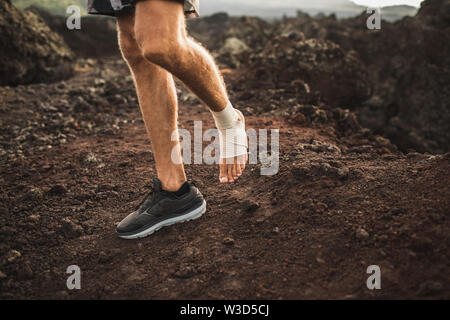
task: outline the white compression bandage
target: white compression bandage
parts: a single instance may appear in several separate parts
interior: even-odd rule
[[[239,111],[234,109],[231,103],[229,102],[226,108],[219,112],[212,112],[216,126],[219,132],[220,146],[220,158],[225,159],[247,154],[247,137],[245,129],[245,121],[243,116]]]

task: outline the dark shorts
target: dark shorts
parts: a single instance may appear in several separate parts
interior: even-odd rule
[[[121,12],[122,13],[130,12],[134,12],[135,8],[135,3],[140,0],[88,0],[88,13],[93,14],[97,14],[113,16],[117,13]],[[184,0],[184,7],[185,13],[187,17],[199,17],[199,0]],[[178,0],[181,2],[182,0]]]

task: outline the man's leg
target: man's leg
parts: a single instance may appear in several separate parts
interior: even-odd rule
[[[172,75],[162,68],[150,62],[144,58],[137,44],[134,33],[134,24],[135,19],[133,14],[124,14],[117,17],[118,25],[118,35],[121,51],[124,58],[127,62],[134,77],[136,87],[140,106],[144,121],[149,135],[151,139],[156,165],[159,180],[161,181],[163,189],[169,191],[177,191],[186,180],[183,165],[181,159],[181,152],[178,153],[178,165],[171,161],[172,149],[180,144],[177,141],[171,141],[171,134],[177,130],[177,96]]]
[[[218,69],[212,57],[203,47],[187,36],[183,8],[180,2],[163,0],[141,0],[136,3],[135,26],[136,39],[144,57],[149,61],[164,68],[178,78],[214,112],[220,112],[226,108],[229,101],[225,85]],[[220,182],[234,182],[241,174],[245,167],[246,155],[232,158],[231,164],[221,161],[220,167]]]
[[[198,189],[186,180],[182,163],[178,140],[172,141],[171,136],[176,131],[177,105],[177,99],[173,79],[170,73],[146,60],[143,56],[135,40],[134,33],[134,18],[132,14],[118,16],[119,39],[121,50],[125,59],[128,63],[133,74],[143,116],[149,134],[151,138],[159,179],[154,179],[154,183],[152,193],[148,195],[136,210],[126,216],[116,227],[116,232],[119,237],[126,239],[135,239],[147,236],[163,227],[199,218],[206,212],[206,202]],[[178,147],[175,161],[171,161],[172,157],[172,151],[173,147]]]

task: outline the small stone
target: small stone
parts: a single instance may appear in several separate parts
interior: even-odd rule
[[[227,53],[234,54],[239,54],[241,53],[249,50],[249,48],[244,42],[239,39],[235,37],[230,37],[225,40],[225,44],[223,46],[220,50],[220,53],[223,54]]]
[[[51,189],[47,191],[47,194],[52,196],[63,195],[67,193],[67,190],[65,186],[56,184],[58,185],[54,185]]]
[[[356,232],[356,237],[359,239],[365,239],[369,237],[369,233],[364,229],[362,228],[358,228]]]
[[[135,263],[138,264],[142,264],[144,260],[143,258],[139,256],[140,257],[136,257],[135,259]]]
[[[89,163],[99,163],[102,161],[96,157],[94,153],[89,152],[84,159],[84,162]]]
[[[227,237],[223,239],[222,243],[225,245],[230,246],[234,245],[235,240],[231,237]]]
[[[7,257],[8,262],[14,262],[17,258],[21,257],[21,253],[19,251],[15,250],[11,250],[8,255],[8,259]]]
[[[389,209],[389,214],[395,216],[403,213],[403,210],[401,209],[395,208],[390,210]]]
[[[68,218],[63,218],[62,223],[61,230],[65,237],[69,239],[75,238],[80,236],[81,235],[83,230],[81,226],[78,225],[73,222]]]
[[[241,207],[244,211],[248,213],[252,213],[259,209],[260,207],[261,206],[257,203],[253,201],[249,200],[243,200],[245,201],[241,202]]]
[[[413,257],[413,258],[417,257],[417,254],[412,250],[408,250],[407,252],[409,256]]]
[[[39,215],[30,215],[28,218],[29,221],[35,223],[39,221],[40,217]]]
[[[319,257],[317,257],[316,260],[318,263],[323,264],[325,263],[325,260]]]
[[[185,257],[186,258],[194,257],[198,255],[200,251],[198,248],[194,247],[187,247],[181,252],[181,256]]]
[[[195,273],[191,266],[186,266],[181,268],[176,272],[174,274],[175,277],[184,279],[191,278]]]
[[[337,172],[337,174],[339,178],[339,179],[343,180],[347,178],[349,174],[349,169],[346,167],[342,167],[344,168],[339,168]]]
[[[4,279],[7,278],[7,275],[1,271],[0,272],[0,279]]]
[[[43,194],[42,190],[38,188],[31,188],[24,196],[23,200],[37,200],[42,198]]]

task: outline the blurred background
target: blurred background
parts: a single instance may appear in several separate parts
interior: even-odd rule
[[[422,0],[377,0],[373,1],[367,0],[323,0],[319,1],[311,0],[287,0],[283,1],[273,0],[249,0],[245,1],[235,0],[202,0],[200,8],[202,15],[209,15],[218,12],[226,12],[231,15],[250,15],[268,18],[279,18],[284,15],[293,16],[297,10],[301,10],[309,14],[316,14],[320,13],[327,14],[334,13],[339,17],[348,17],[358,15],[367,7],[383,7],[382,11],[388,20],[395,20],[407,15],[415,15]],[[65,15],[66,7],[71,4],[77,4],[86,9],[86,0],[62,0],[57,2],[50,0],[13,0],[12,2],[22,10],[31,6],[36,6],[47,10],[53,14]]]
[[[352,78],[340,83],[312,71],[310,80],[300,75],[304,70],[300,68],[288,79],[290,84],[300,76],[303,81],[324,82],[325,78],[332,82],[328,88],[311,88],[321,100],[297,100],[296,103],[330,101],[323,98],[335,92],[346,98],[340,101],[334,99],[333,104],[354,110],[363,125],[392,140],[402,150],[415,149],[422,152],[444,152],[449,150],[450,133],[448,129],[447,90],[438,90],[441,82],[445,87],[447,76],[441,73],[440,66],[447,69],[448,51],[447,37],[441,26],[448,27],[448,1],[428,0],[420,10],[421,0],[389,0],[367,1],[363,0],[285,1],[266,1],[249,0],[244,3],[234,0],[203,0],[200,7],[201,19],[188,19],[190,34],[211,50],[222,68],[246,69],[254,62],[254,56],[269,54],[267,47],[281,35],[291,34],[292,39],[283,40],[286,46],[295,46],[299,38],[316,39],[329,46],[331,41],[341,55],[351,56]],[[101,16],[87,16],[85,9],[87,1],[83,0],[12,0],[12,3],[29,14],[33,12],[40,16],[51,29],[64,39],[64,46],[59,46],[59,57],[64,56],[64,60],[76,58],[93,59],[119,55],[117,44],[114,18]],[[17,69],[17,65],[5,64],[3,75],[9,76],[2,82],[11,84],[41,81],[43,77],[58,79],[71,70],[70,63],[61,63],[50,73],[44,70],[36,71],[37,66],[34,62],[28,71],[25,66],[20,72],[7,72],[8,68]],[[83,9],[82,29],[78,31],[66,29],[66,7],[71,4],[80,5]],[[368,16],[365,5],[381,6],[382,30],[367,30],[366,23]],[[293,57],[285,56],[288,51],[276,51],[280,63],[287,59],[304,59],[298,56]],[[344,91],[338,86],[351,81],[355,82]],[[272,67],[275,74],[280,66],[276,65]],[[17,54],[10,51],[11,58],[17,58]],[[261,64],[270,62],[268,56]],[[281,86],[272,82],[267,86]],[[5,24],[4,35],[9,33]],[[331,62],[332,66],[338,68],[337,63]],[[8,41],[4,36],[5,49]],[[21,79],[15,80],[11,73]],[[340,71],[349,71],[340,66]],[[272,81],[279,76],[271,76]],[[355,90],[346,92],[350,87]],[[265,72],[272,72],[269,67]]]

